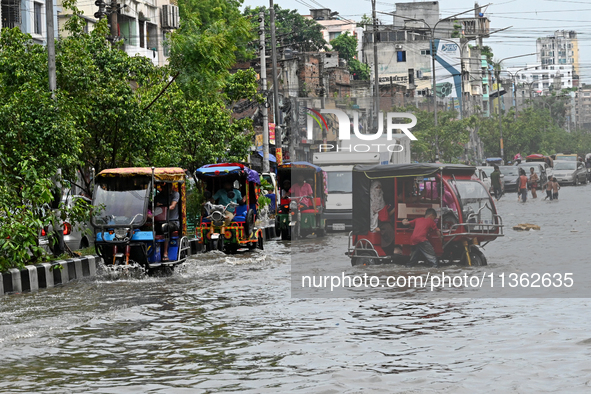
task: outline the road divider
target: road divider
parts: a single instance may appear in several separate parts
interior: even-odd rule
[[[83,257],[46,263],[42,263],[35,265],[28,265],[23,269],[14,268],[1,273],[0,288],[0,295],[35,291],[45,288],[51,288],[57,285],[62,285],[74,280],[78,279],[95,277],[97,273],[97,265],[101,262],[101,258],[97,256],[83,256]]]

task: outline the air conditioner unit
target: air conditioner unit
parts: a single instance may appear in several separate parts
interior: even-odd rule
[[[179,8],[174,5],[169,4],[162,6],[162,16],[161,27],[165,29],[175,29],[179,27]]]
[[[396,44],[395,47],[395,49],[401,49],[404,47],[400,44]]]

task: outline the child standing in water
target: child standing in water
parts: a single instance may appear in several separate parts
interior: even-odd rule
[[[530,174],[529,181],[531,189],[532,196],[533,200],[537,198],[537,187],[539,180],[539,178],[535,171],[534,167],[530,167]]]
[[[553,189],[552,197],[554,200],[558,200],[558,191],[560,188],[560,186],[558,182],[554,176],[553,178]]]
[[[553,191],[553,177],[551,176],[549,176],[546,185],[546,196],[544,199],[544,200],[549,199],[549,200],[553,200],[552,189]]]

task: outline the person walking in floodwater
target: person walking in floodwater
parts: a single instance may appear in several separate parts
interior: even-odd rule
[[[501,173],[499,167],[496,165],[494,165],[494,171],[490,174],[491,184],[496,199],[498,202],[502,195],[501,178]]]
[[[530,174],[529,181],[531,189],[532,197],[533,199],[537,199],[537,187],[539,182],[539,178],[535,171],[534,167],[530,167]]]
[[[560,189],[560,185],[559,184],[555,177],[553,177],[553,181],[552,196],[553,200],[558,200],[558,190]]]
[[[549,199],[551,202],[553,199],[553,194],[552,196],[553,186],[553,177],[549,175],[548,180],[545,186],[546,188],[546,196],[544,199],[544,200]]]
[[[521,197],[522,202],[526,202],[527,198],[527,194],[528,188],[527,190],[528,179],[527,177],[524,169],[520,169],[520,175],[517,181],[518,183],[518,203]]]

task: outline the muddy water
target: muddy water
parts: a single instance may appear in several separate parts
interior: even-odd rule
[[[341,392],[460,393],[486,392],[491,393],[591,392],[591,312],[589,299],[555,298],[510,299],[487,298],[481,299],[310,299],[290,298],[291,259],[289,244],[270,241],[264,251],[230,257],[219,254],[201,255],[172,277],[143,279],[102,277],[36,293],[0,297],[0,392],[194,393],[199,392],[276,392],[333,393]],[[590,216],[586,211],[591,195],[591,186],[562,189],[559,203],[538,201],[518,204],[513,193],[498,204],[508,226],[525,221],[543,226],[538,233],[518,233],[508,230],[506,237],[486,247],[490,267],[514,266],[531,271],[538,260],[557,259],[563,265],[588,264]],[[325,264],[347,264],[340,246],[334,246],[333,258]],[[330,235],[323,245],[347,245],[345,235]]]

